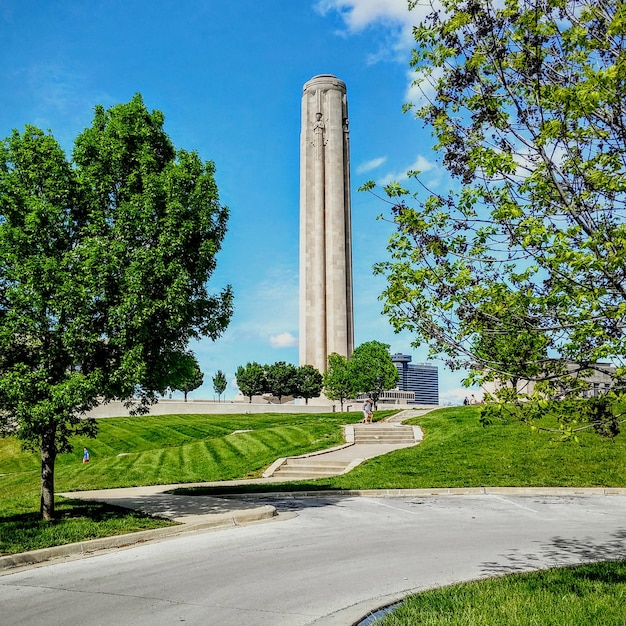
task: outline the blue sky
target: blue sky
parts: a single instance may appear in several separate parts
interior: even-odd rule
[[[211,285],[217,290],[229,282],[235,291],[235,312],[228,330],[217,342],[204,341],[193,346],[205,376],[204,385],[190,395],[194,398],[214,398],[211,378],[220,368],[231,382],[225,397],[235,397],[234,375],[236,367],[250,361],[298,363],[298,261],[300,100],[304,83],[317,74],[333,73],[347,84],[351,148],[355,345],[375,339],[390,344],[392,352],[411,353],[414,362],[426,362],[426,348],[412,348],[410,334],[395,334],[380,309],[384,280],[372,274],[372,264],[387,258],[386,247],[392,228],[376,216],[388,212],[385,203],[357,189],[363,182],[401,180],[408,169],[421,169],[434,185],[447,178],[435,161],[430,132],[401,108],[411,98],[409,66],[412,27],[420,14],[408,11],[406,0],[71,0],[0,0],[0,138],[29,123],[50,131],[70,154],[75,136],[91,124],[94,106],[126,102],[139,91],[148,107],[165,113],[165,129],[177,148],[196,149],[203,160],[214,160],[221,201],[231,209],[229,228]],[[440,401],[459,403],[467,391],[460,388],[460,376],[440,366]]]

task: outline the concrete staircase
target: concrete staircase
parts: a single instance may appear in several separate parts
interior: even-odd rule
[[[370,424],[355,424],[344,427],[347,444],[324,452],[298,457],[280,458],[264,472],[263,477],[279,480],[313,479],[339,475],[349,471],[368,458],[372,458],[399,448],[409,447],[421,441],[422,435],[421,430],[417,427],[403,425],[399,422],[381,422]]]
[[[373,424],[354,424],[354,444],[413,444],[416,440],[413,426],[403,426],[398,424],[377,423]]]
[[[272,476],[279,479],[291,480],[296,479],[307,479],[320,478],[338,475],[344,473],[348,467],[353,462],[350,460],[323,460],[323,455],[286,458],[280,466],[274,470]]]

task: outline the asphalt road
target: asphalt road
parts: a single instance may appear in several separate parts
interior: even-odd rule
[[[277,500],[267,497],[264,502],[275,504],[280,511],[296,512],[295,517],[237,528],[196,534],[0,576],[0,624],[53,626],[58,624],[162,626],[180,623],[225,626],[349,626],[374,609],[398,599],[409,592],[492,575],[598,560],[626,558],[626,496],[599,496],[581,497],[483,495],[412,498],[327,497]]]

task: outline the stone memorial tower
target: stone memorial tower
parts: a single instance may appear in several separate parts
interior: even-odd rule
[[[327,368],[327,356],[334,352],[349,357],[354,349],[354,328],[351,243],[351,221],[348,114],[345,83],[332,75],[317,75],[307,82],[303,87],[300,151],[300,238],[299,358],[300,365],[310,364],[322,372]]]

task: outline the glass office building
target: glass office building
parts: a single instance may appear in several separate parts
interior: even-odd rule
[[[411,364],[412,356],[399,353],[396,353],[391,356],[392,361],[398,370],[400,377],[398,385],[398,389],[415,393],[415,399],[408,402],[412,404],[428,404],[439,405],[438,367],[426,364]]]

